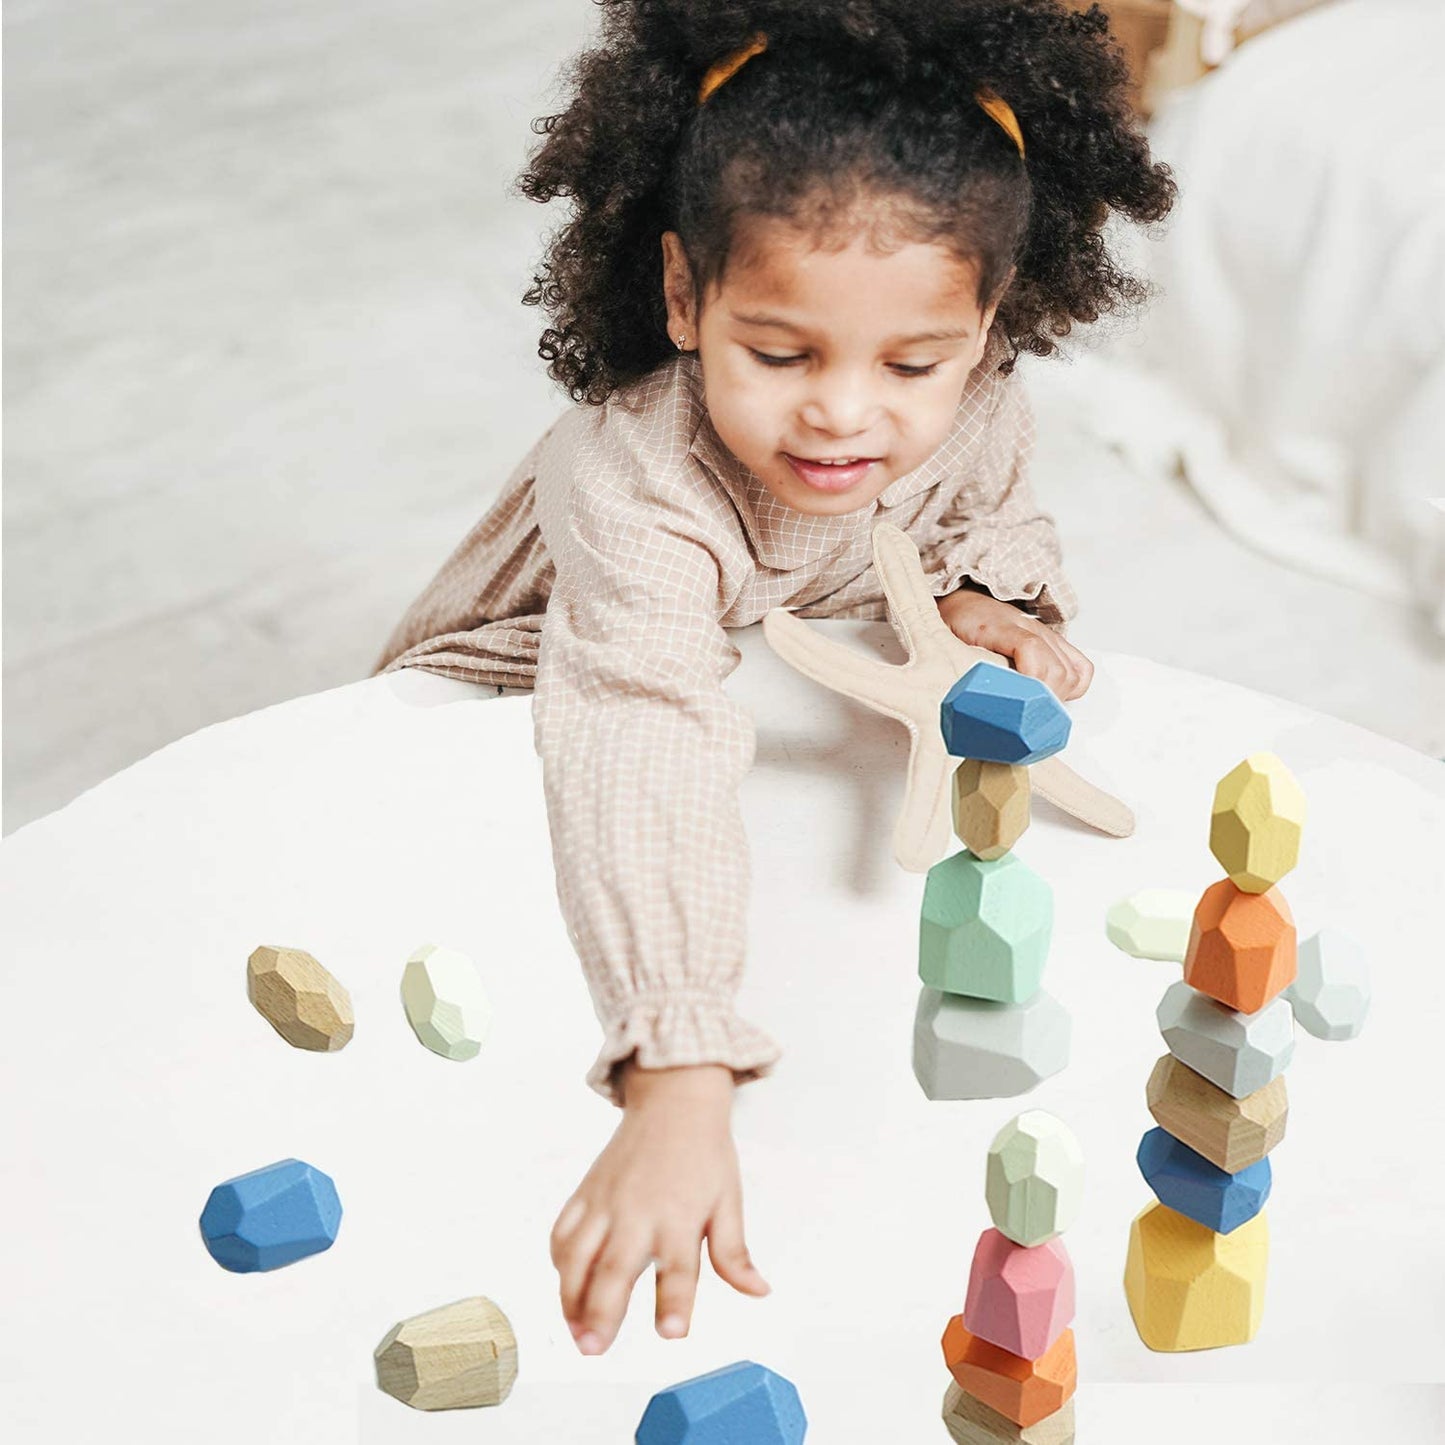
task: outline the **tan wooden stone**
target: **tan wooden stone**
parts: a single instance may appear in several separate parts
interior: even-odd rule
[[[353,1037],[354,1020],[350,995],[343,985],[309,953],[299,949],[260,946],[249,956],[247,970],[247,994],[254,1006],[289,1044],[308,1051],[333,1052],[345,1046]]]
[[[969,851],[984,860],[993,861],[1010,851],[1029,826],[1031,794],[1029,768],[1025,765],[966,758],[958,766],[953,775],[952,813],[955,833]]]
[[[953,1440],[959,1445],[1073,1445],[1075,1438],[1075,1407],[1073,1398],[1068,1399],[1060,1410],[1029,1426],[1020,1426],[967,1392],[954,1381],[950,1381],[943,1404],[942,1418]]]
[[[493,1406],[506,1399],[517,1375],[517,1344],[508,1318],[489,1298],[478,1296],[465,1298],[399,1322],[384,1338],[374,1352],[377,1383],[382,1390],[418,1410],[437,1410]]]
[[[1280,1075],[1264,1087],[1238,1100],[1183,1064],[1170,1053],[1158,1059],[1146,1087],[1147,1104],[1156,1122],[1166,1131],[1224,1171],[1233,1175],[1264,1158],[1284,1138],[1288,1114],[1288,1099],[1284,1075]]]

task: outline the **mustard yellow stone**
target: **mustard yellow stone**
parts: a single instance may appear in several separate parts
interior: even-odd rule
[[[1277,884],[1298,862],[1301,835],[1306,816],[1306,799],[1296,780],[1278,757],[1267,752],[1251,755],[1219,781],[1211,811],[1210,849],[1236,886],[1244,892],[1262,893]]]
[[[1031,797],[1030,773],[1026,765],[965,758],[953,773],[952,812],[955,833],[969,851],[985,860],[997,859],[1012,849],[1029,825]]]
[[[1124,1281],[1126,1295],[1139,1337],[1150,1349],[1161,1352],[1192,1351],[1245,1343],[1255,1336],[1262,1318],[1268,1257],[1268,1230],[1265,1210],[1227,1235],[1220,1235],[1156,1201],[1144,1209],[1132,1223]]]

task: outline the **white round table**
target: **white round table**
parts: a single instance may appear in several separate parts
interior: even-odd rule
[[[896,866],[889,847],[908,743],[903,729],[795,675],[750,627],[729,689],[758,720],[757,763],[743,785],[753,873],[748,971],[738,1006],[785,1048],[777,1074],[740,1090],[735,1113],[751,1248],[774,1293],[751,1301],[704,1273],[691,1337],[665,1342],[653,1333],[650,1275],[610,1353],[581,1358],[562,1321],[548,1248],[550,1223],[617,1120],[581,1080],[601,1037],[557,906],[530,703],[412,670],[301,698],[186,736],[6,839],[0,849],[4,1112],[0,1432],[7,1440],[294,1441],[627,1442],[652,1391],[740,1358],[766,1363],[799,1386],[816,1443],[943,1441],[941,1330],[962,1304],[973,1243],[989,1222],[981,1186],[988,1140],[1019,1109],[1043,1106],[1073,1126],[1087,1154],[1086,1204],[1065,1239],[1077,1269],[1080,1441],[1204,1443],[1253,1421],[1250,1440],[1438,1439],[1445,1340],[1445,1235],[1438,1056],[1442,1027],[1440,897],[1445,880],[1445,766],[1378,736],[1280,700],[1126,655],[1101,654],[1066,759],[1136,808],[1138,831],[1127,841],[1099,836],[1041,802],[1017,851],[1055,890],[1055,929],[1045,985],[1074,1015],[1072,1064],[1023,1099],[930,1104],[910,1071],[920,877]],[[1276,1152],[1265,1323],[1247,1348],[1153,1355],[1134,1334],[1121,1285],[1130,1218],[1152,1198],[1133,1161],[1148,1116],[1144,1084],[1162,1048],[1153,1009],[1179,967],[1123,956],[1104,937],[1106,907],[1147,884],[1201,890],[1221,874],[1207,847],[1209,805],[1219,777],[1255,750],[1278,753],[1304,786],[1311,809],[1300,866],[1282,885],[1304,936],[1328,922],[1368,944],[1376,997],[1363,1036],[1345,1045],[1300,1038],[1290,1077],[1290,1130]],[[421,1414],[375,1388],[371,1351],[398,1319],[480,1292],[509,1313],[520,1345],[514,1394],[496,1410]],[[345,1212],[332,1249],[270,1274],[230,1275],[206,1255],[196,1221],[214,1183],[292,1155],[332,1175]],[[245,960],[262,942],[308,949],[348,985],[356,1037],[335,1056],[286,1046],[246,1001]],[[462,949],[477,961],[497,1014],[479,1059],[457,1065],[423,1050],[408,1029],[397,993],[404,959],[428,940]],[[903,655],[882,623],[814,623],[893,662]]]

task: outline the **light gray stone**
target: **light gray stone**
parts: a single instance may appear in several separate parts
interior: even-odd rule
[[[1029,1091],[1043,1079],[1062,1070],[1068,1064],[1072,1022],[1067,1010],[1043,989],[1023,1003],[1004,1003],[949,994],[925,986],[921,991],[915,1018],[913,1069],[927,1098],[939,1100],[1012,1097]]]

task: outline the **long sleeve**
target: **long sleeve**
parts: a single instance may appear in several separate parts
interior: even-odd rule
[[[1039,508],[1028,475],[1035,442],[1034,418],[1026,387],[1018,376],[1004,378],[984,431],[984,447],[976,468],[937,522],[943,538],[921,554],[934,594],[941,597],[969,579],[987,589],[997,600],[1013,602],[1064,636],[1068,621],[1078,613],[1077,598],[1062,569],[1061,545],[1051,515]]]
[[[642,427],[616,414],[578,459],[580,475],[544,509],[544,529],[557,571],[540,638],[533,715],[552,841],[559,903],[606,1035],[586,1082],[616,1103],[615,1068],[634,1053],[644,1068],[713,1062],[730,1066],[739,1081],[759,1076],[779,1058],[776,1044],[733,1011],[744,960],[749,863],[738,789],[754,758],[755,736],[752,717],[721,690],[740,658],[721,624],[721,577],[716,555],[690,516],[677,482],[659,481]]]

